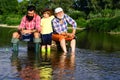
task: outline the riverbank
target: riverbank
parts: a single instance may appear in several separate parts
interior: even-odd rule
[[[11,28],[18,28],[19,25],[14,26],[10,25],[12,26],[5,24],[0,24],[0,27],[4,27]],[[83,28],[77,27],[77,30],[84,30],[86,28]],[[72,29],[72,27],[69,27],[69,29]]]
[[[0,24],[0,27],[4,27],[13,28],[17,28],[18,26],[19,25],[15,26],[12,25],[10,26],[6,24]]]
[[[113,33],[112,31],[107,33],[111,34],[120,34],[120,32],[114,32]]]
[[[19,25],[13,26],[12,24],[11,26],[6,24],[0,24],[0,27],[4,27],[11,28],[18,28]],[[114,32],[113,33],[112,31],[107,33],[111,34],[120,34],[120,32]],[[77,30],[84,30],[86,28],[83,28],[77,27]],[[70,29],[72,29],[72,27],[67,27]]]

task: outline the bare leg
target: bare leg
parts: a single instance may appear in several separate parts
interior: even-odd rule
[[[14,32],[12,36],[11,43],[12,43],[13,51],[13,52],[17,52],[18,54],[18,45],[20,34],[19,36],[18,32]]]
[[[60,42],[60,44],[65,54],[66,52],[67,54],[66,44],[65,39],[62,39]]]
[[[49,45],[47,45],[47,52],[50,52],[51,48],[51,46]]]
[[[71,40],[70,44],[71,48],[71,52],[74,53],[75,53],[76,41],[74,38],[73,40]]]
[[[47,58],[50,59],[51,47],[51,45],[47,45]]]
[[[46,49],[45,47],[47,46],[43,45],[42,44],[41,49],[42,53],[45,53]]]

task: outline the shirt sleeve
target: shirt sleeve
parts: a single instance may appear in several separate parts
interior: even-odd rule
[[[21,21],[19,26],[18,29],[22,29],[25,28],[26,16],[24,16]]]
[[[38,14],[36,17],[36,29],[39,31],[41,31],[41,25],[40,27],[41,23],[41,18]]]
[[[59,28],[59,25],[57,24],[57,20],[54,18],[52,21],[53,32],[56,33],[60,34],[61,32]]]
[[[77,25],[76,21],[69,16],[65,14],[66,19],[69,24],[71,24],[74,29],[78,28],[77,27]]]
[[[55,18],[53,15],[49,18],[52,20]]]
[[[43,19],[42,17],[40,24],[41,28],[43,24]]]

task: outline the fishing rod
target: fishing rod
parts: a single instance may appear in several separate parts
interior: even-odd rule
[[[81,30],[77,29],[80,31],[76,31],[76,34],[74,35],[76,35],[88,29],[85,28]]]

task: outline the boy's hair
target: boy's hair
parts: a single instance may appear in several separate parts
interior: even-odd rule
[[[43,15],[45,12],[50,16],[53,15],[53,11],[50,9],[44,9],[42,12]]]
[[[34,10],[35,11],[36,10],[35,6],[31,5],[27,7],[27,11],[30,11]]]

